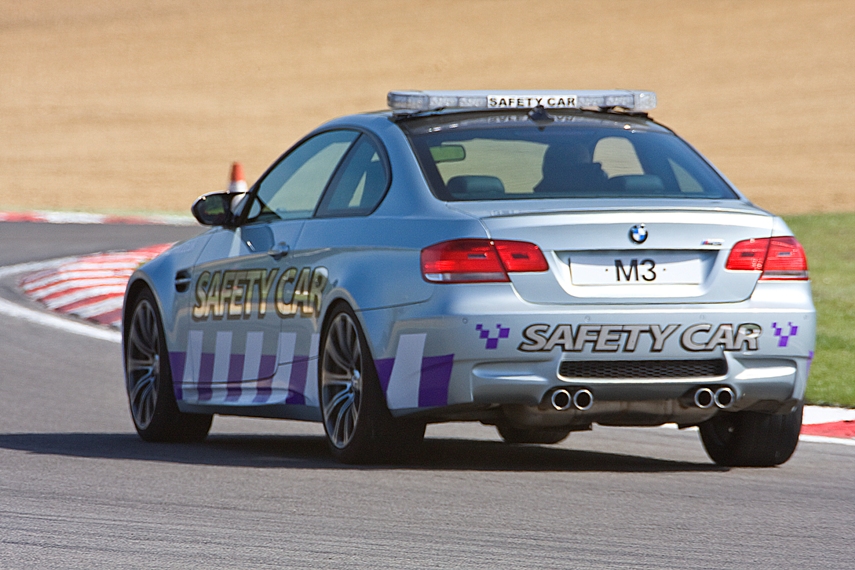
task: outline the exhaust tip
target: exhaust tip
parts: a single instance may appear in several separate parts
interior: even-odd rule
[[[735,395],[732,389],[728,387],[723,387],[716,390],[714,397],[714,402],[717,407],[724,409],[731,407],[735,400]]]
[[[567,390],[559,389],[553,392],[551,396],[551,403],[554,409],[560,411],[564,411],[570,408],[573,403],[573,398]]]
[[[696,390],[693,399],[695,404],[698,408],[705,409],[712,407],[715,403],[715,396],[711,389],[703,387]]]
[[[592,393],[588,390],[583,388],[577,391],[573,394],[573,404],[578,410],[583,411],[589,410],[592,407],[594,400]]]

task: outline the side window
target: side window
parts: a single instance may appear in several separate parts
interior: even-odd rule
[[[382,199],[388,186],[389,176],[379,151],[374,142],[367,136],[363,136],[357,141],[334,178],[318,209],[318,217],[329,217],[367,215],[373,211]]]
[[[685,169],[669,157],[668,161],[681,192],[692,194],[704,194],[704,187]]]
[[[350,146],[360,133],[343,130],[323,133],[311,138],[292,151],[268,173],[260,183],[248,217],[249,221],[310,218],[333,173]]]

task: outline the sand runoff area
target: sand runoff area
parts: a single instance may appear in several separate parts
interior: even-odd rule
[[[617,1],[497,0],[493,1],[285,0],[126,0],[0,0],[0,210],[44,209],[101,212],[185,212],[198,194],[226,189],[231,161],[242,161],[250,183],[285,149],[320,122],[343,114],[384,108],[389,89],[580,89],[621,87],[656,91],[660,105],[651,115],[689,139],[756,203],[779,213],[855,211],[855,133],[852,104],[855,89],[855,4],[850,0],[803,2],[780,0],[691,2],[683,0]]]

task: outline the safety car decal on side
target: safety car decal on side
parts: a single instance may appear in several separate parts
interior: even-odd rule
[[[282,318],[317,315],[322,302],[323,292],[328,282],[328,270],[324,267],[289,267],[280,272],[278,268],[268,270],[262,269],[203,271],[197,279],[195,289],[195,303],[192,310],[192,319],[197,322],[209,320],[264,318],[272,304],[278,316]]]
[[[375,364],[381,386],[390,409],[401,409],[443,406],[448,403],[448,390],[453,364],[454,354],[424,357],[425,333],[400,335],[395,357],[375,360]]]
[[[277,354],[262,354],[264,332],[256,331],[248,332],[243,352],[233,352],[233,334],[229,331],[218,331],[215,340],[215,351],[211,353],[202,352],[203,331],[193,330],[189,332],[186,352],[170,352],[170,361],[176,398],[180,401],[218,403],[263,404],[278,400],[288,404],[305,405],[318,405],[316,365],[318,355],[319,335],[312,333],[308,355],[296,355],[297,333],[283,332],[278,335]]]

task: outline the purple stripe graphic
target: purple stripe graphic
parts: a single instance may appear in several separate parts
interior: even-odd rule
[[[226,401],[234,401],[238,400],[241,394],[242,390],[241,386],[245,355],[241,354],[232,354],[230,359],[228,375]]]
[[[395,359],[393,358],[386,358],[386,359],[375,360],[375,368],[377,372],[380,385],[383,394],[386,394],[388,387]]]
[[[169,355],[170,364],[173,382],[173,388],[176,400],[183,400],[182,381],[184,375],[184,371],[186,363],[186,352],[170,352]]]
[[[207,401],[211,399],[213,394],[211,387],[213,375],[213,370],[215,358],[215,354],[211,353],[202,353],[201,358],[198,382],[198,392],[200,401]]]
[[[259,366],[258,378],[265,378],[272,377],[276,370],[276,366],[277,356],[275,355],[262,355]]]
[[[454,354],[422,358],[421,379],[419,389],[419,407],[426,407],[443,406],[447,404],[449,383],[452,370]]]
[[[295,356],[292,366],[289,384],[289,393],[286,399],[286,404],[290,404],[305,405],[305,389],[307,380],[308,364],[309,356]]]

